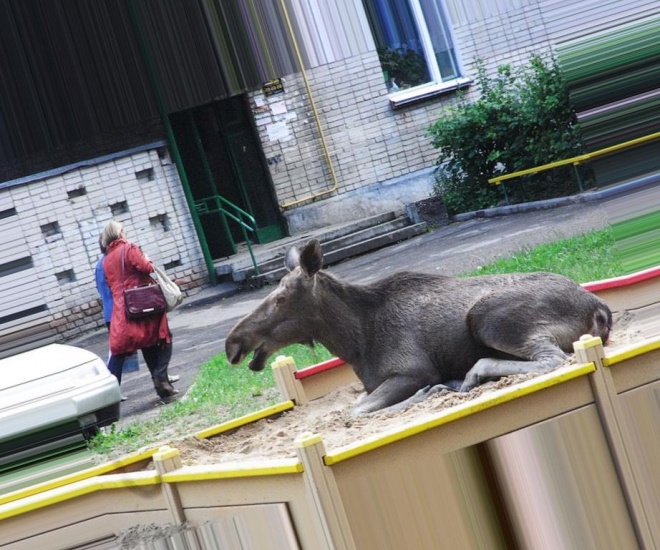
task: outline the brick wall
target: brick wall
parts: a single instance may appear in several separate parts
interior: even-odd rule
[[[67,338],[103,324],[100,305],[94,281],[94,267],[100,255],[98,237],[105,224],[112,219],[123,222],[129,239],[139,244],[149,257],[167,270],[187,294],[192,294],[208,281],[208,273],[176,170],[164,148],[155,148],[71,170],[63,174],[8,187],[0,192],[10,194],[34,267],[39,273],[40,289],[52,318],[52,326],[61,337]]]
[[[285,93],[267,98],[259,90],[250,94],[253,111],[271,173],[277,198],[290,221],[292,211],[307,209],[328,210],[332,202],[372,186],[384,185],[410,174],[433,166],[437,156],[425,131],[458,97],[454,92],[395,110],[390,105],[376,52],[372,51],[313,68],[307,74],[311,92],[336,178],[337,189],[332,191],[334,183],[323,149],[308,90],[300,74],[285,76]],[[613,0],[587,0],[578,3],[568,0],[502,0],[486,3],[469,0],[446,0],[456,46],[467,79],[476,77],[474,62],[479,57],[491,72],[502,63],[525,64],[532,53],[544,53],[560,42],[647,16],[655,9],[653,0],[642,0],[636,3]],[[339,208],[332,211],[335,222],[348,221],[363,211]],[[392,207],[392,202],[370,198],[368,215]],[[467,99],[475,98],[476,90],[468,89]],[[327,217],[315,216],[326,223]],[[340,219],[343,210],[347,219]]]
[[[458,51],[466,68],[469,77],[472,70],[474,59],[481,58],[491,70],[503,63],[518,64],[527,62],[531,53],[548,51],[555,46],[638,20],[657,16],[658,6],[656,0],[583,0],[579,2],[572,0],[498,0],[491,2],[477,2],[473,0],[447,0],[446,2]]]
[[[290,75],[285,78],[285,93],[267,98],[260,92],[253,92],[250,97],[256,123],[270,170],[278,200],[286,209],[307,203],[318,193],[323,198],[347,195],[368,186],[398,178],[433,165],[437,156],[425,129],[437,119],[445,107],[456,102],[456,93],[450,93],[434,100],[395,110],[390,105],[378,58],[375,50],[359,56],[319,67],[309,71],[308,76],[313,100],[337,181],[337,189],[330,195],[323,193],[333,187],[331,173],[322,147],[321,138],[308,93],[301,75]]]

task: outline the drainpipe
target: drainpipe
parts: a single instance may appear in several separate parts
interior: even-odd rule
[[[288,29],[300,68],[304,83],[309,99],[317,128],[319,133],[321,144],[333,184],[331,188],[318,193],[314,193],[304,198],[286,203],[280,203],[280,208],[288,208],[324,196],[333,192],[338,189],[338,182],[334,167],[321,124],[319,115],[315,104],[311,87],[307,76],[302,57],[290,18],[285,4],[285,0],[280,0],[281,5]]]
[[[201,247],[211,284],[217,284],[217,274],[207,241],[196,208],[185,169],[169,118],[155,74],[134,6],[133,0],[126,0],[132,23],[136,32],[141,53],[147,69],[148,75],[157,104],[158,109],[165,128],[167,142],[183,187],[184,193]]]

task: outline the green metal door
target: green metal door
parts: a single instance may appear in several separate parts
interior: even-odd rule
[[[230,158],[231,158],[236,176],[236,182],[243,204],[247,206],[246,210],[257,220],[257,242],[268,242],[284,237],[283,226],[273,194],[259,141],[255,137],[255,133],[251,119],[248,115],[244,97],[236,97],[215,106],[218,117],[221,121]]]
[[[254,242],[268,242],[284,236],[282,220],[277,206],[259,142],[255,133],[246,99],[241,95],[187,111],[169,115],[188,178],[191,193],[198,208],[198,213],[211,256],[216,259],[236,254],[236,244],[246,241],[246,236]],[[245,230],[247,225],[251,225],[254,219],[254,232]]]

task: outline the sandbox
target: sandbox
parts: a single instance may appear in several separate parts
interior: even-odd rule
[[[630,344],[604,349],[598,338],[585,337],[575,344],[575,360],[557,369],[525,380],[509,380],[448,404],[446,396],[433,397],[434,403],[387,418],[350,420],[350,402],[360,389],[350,367],[338,360],[298,371],[286,357],[276,360],[273,370],[282,395],[282,403],[240,419],[201,431],[180,445],[160,448],[97,470],[4,496],[0,501],[0,545],[7,549],[148,548],[165,539],[184,548],[330,549],[475,548],[548,547],[613,548],[660,547],[660,445],[657,428],[660,423],[660,340],[655,329],[660,280],[651,270],[643,275],[584,285],[601,295],[618,314],[629,311],[642,320],[642,338]],[[315,403],[323,399],[338,401],[336,410],[318,420],[318,433],[301,433],[284,421],[298,414],[313,420]],[[267,423],[271,442],[254,449],[250,433]],[[348,438],[322,432],[323,425],[350,434]],[[231,451],[220,442],[235,438]]]

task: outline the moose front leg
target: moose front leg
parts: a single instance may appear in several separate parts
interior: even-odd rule
[[[451,392],[457,392],[461,385],[459,382],[458,386],[439,384],[432,386],[427,386],[419,390],[412,396],[402,401],[388,407],[382,410],[389,412],[402,410],[414,404],[423,402],[424,401],[431,396],[437,394],[445,394]]]
[[[387,379],[373,391],[362,395],[353,409],[352,414],[353,418],[372,412],[380,410],[400,410],[414,403],[422,401],[431,394],[443,390],[454,391],[451,387],[440,385],[429,386],[417,378],[397,375]]]

